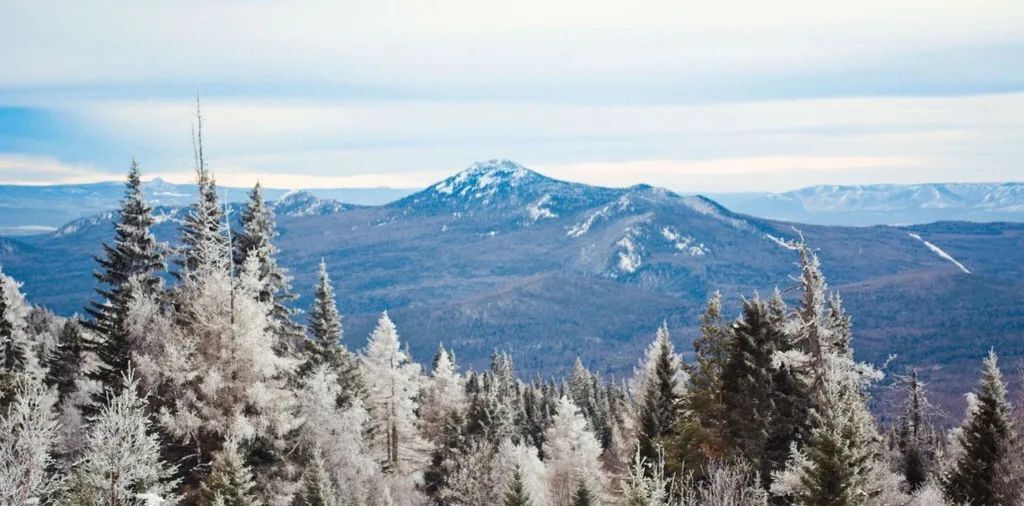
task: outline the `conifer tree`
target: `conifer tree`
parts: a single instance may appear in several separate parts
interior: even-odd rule
[[[277,263],[277,249],[273,242],[277,235],[273,209],[266,204],[261,186],[258,182],[250,192],[249,197],[240,217],[241,231],[234,235],[234,262],[236,266],[244,265],[249,256],[257,259],[260,288],[257,295],[260,302],[269,303],[271,308],[271,329],[279,340],[277,348],[279,353],[290,353],[303,342],[302,328],[293,321],[293,311],[285,305],[297,297],[291,293],[287,271]]]
[[[773,388],[774,370],[772,362],[780,340],[781,328],[772,318],[768,308],[760,299],[743,300],[743,313],[733,326],[733,335],[728,358],[723,370],[723,394],[726,408],[727,432],[733,451],[766,477],[775,469],[768,454],[768,441],[774,425],[776,393]]]
[[[341,388],[338,400],[339,405],[347,405],[356,397],[363,395],[363,384],[355,358],[343,344],[343,330],[340,315],[337,308],[334,292],[325,262],[321,260],[319,267],[319,276],[314,295],[314,301],[309,313],[308,327],[310,339],[306,340],[305,360],[300,369],[300,374],[306,374],[320,365],[326,365],[336,376]]]
[[[897,432],[897,443],[900,454],[900,469],[911,491],[915,491],[925,484],[931,473],[935,456],[932,444],[933,432],[926,419],[928,403],[925,394],[923,385],[919,380],[915,369],[906,379],[907,399],[900,417]]]
[[[696,361],[685,366],[689,379],[689,383],[684,401],[687,409],[703,434],[701,446],[717,454],[709,455],[713,458],[721,458],[725,418],[725,409],[722,390],[723,372],[728,356],[731,335],[722,315],[720,292],[715,292],[709,299],[704,313],[700,320],[700,333],[693,343]]]
[[[958,504],[981,505],[1011,504],[1010,498],[1000,496],[997,482],[1004,463],[1010,456],[1013,440],[1012,408],[1006,398],[1006,387],[999,369],[995,352],[991,351],[984,363],[982,378],[975,394],[975,401],[969,416],[960,429],[958,439],[962,451],[952,469],[942,480],[946,496],[953,502]]]
[[[15,378],[13,399],[0,416],[0,504],[11,505],[46,504],[45,499],[59,490],[62,484],[62,477],[54,474],[52,450],[57,440],[58,427],[53,410],[54,397],[45,387],[39,379],[28,376]]]
[[[319,451],[314,452],[304,473],[300,490],[292,502],[292,506],[339,506],[338,496],[330,476],[325,467],[325,463]]]
[[[197,97],[196,128],[193,137],[197,192],[196,201],[192,204],[181,225],[180,246],[176,262],[180,269],[175,275],[179,278],[194,276],[202,269],[212,267],[229,268],[232,259],[230,255],[230,242],[226,233],[223,212],[217,191],[216,182],[207,166],[204,153],[202,131],[202,120]],[[225,256],[223,251],[228,251],[229,255]]]
[[[26,321],[30,308],[23,295],[20,291],[20,283],[3,273],[0,268],[0,373],[7,375],[23,373],[35,374],[40,373],[37,360],[26,332]],[[12,378],[9,384],[15,383]]]
[[[386,311],[381,316],[361,359],[364,366],[367,390],[366,403],[370,416],[373,440],[372,444],[386,473],[414,478],[425,458],[423,454],[425,445],[415,427],[416,421],[415,413],[419,391],[420,369],[400,347],[397,330]]]
[[[244,459],[239,449],[237,440],[233,437],[229,437],[224,443],[223,447],[214,456],[211,471],[202,485],[200,494],[204,505],[215,503],[225,506],[259,506],[261,503],[253,492],[254,484],[251,470],[247,467]]]
[[[599,443],[587,426],[587,422],[572,401],[563,396],[558,402],[552,425],[548,428],[544,445],[545,463],[547,467],[550,494],[556,504],[570,503],[581,486],[588,490],[588,495],[597,495],[608,480],[603,471],[599,460],[602,452]]]
[[[507,486],[507,490],[504,496],[503,506],[533,506],[530,497],[524,486],[522,472],[517,465]]]
[[[445,423],[453,412],[465,409],[466,399],[463,377],[457,373],[453,355],[441,344],[433,361],[434,366],[433,371],[423,388],[419,411],[419,419],[423,433],[427,440],[436,443],[442,438]]]
[[[85,311],[93,318],[85,322],[88,328],[97,334],[97,342],[90,344],[100,362],[90,377],[105,387],[117,391],[122,385],[122,375],[129,366],[132,352],[132,344],[125,328],[125,320],[132,297],[158,292],[161,282],[159,273],[165,269],[164,249],[149,230],[156,223],[151,207],[145,200],[138,164],[133,159],[127,176],[125,193],[115,223],[115,236],[112,244],[103,243],[103,257],[95,257],[100,268],[94,275],[99,284],[96,290],[102,300],[90,303]],[[101,406],[106,399],[101,391],[96,393],[93,412]]]
[[[85,358],[85,345],[82,330],[78,322],[73,318],[67,320],[63,325],[57,347],[50,356],[47,362],[47,371],[45,382],[48,386],[55,388],[58,394],[58,405],[64,402],[66,398],[77,390],[77,382],[82,378],[82,365]]]
[[[141,497],[149,497],[171,502],[175,499],[172,492],[176,484],[171,478],[175,470],[161,460],[159,443],[152,429],[146,406],[146,400],[138,394],[138,383],[129,369],[123,379],[123,386],[117,395],[108,394],[108,401],[91,425],[86,441],[86,448],[82,460],[76,466],[70,498],[74,504],[97,504],[110,505],[133,504]]]
[[[643,381],[633,381],[643,386],[639,391],[642,395],[638,418],[637,437],[642,458],[650,462],[658,458],[659,453],[676,433],[681,398],[683,393],[680,383],[684,376],[681,370],[681,359],[674,352],[668,334],[667,325],[663,324],[647,353],[647,358],[642,367]]]

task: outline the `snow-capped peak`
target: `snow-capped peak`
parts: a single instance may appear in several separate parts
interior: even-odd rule
[[[486,198],[493,195],[501,186],[514,187],[528,181],[540,178],[540,175],[513,161],[496,159],[483,162],[476,162],[466,169],[434,185],[430,189],[439,194],[475,198]]]

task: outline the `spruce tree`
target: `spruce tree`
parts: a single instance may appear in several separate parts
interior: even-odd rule
[[[12,377],[16,374],[37,372],[38,364],[26,332],[26,319],[29,313],[29,306],[20,290],[20,284],[10,277],[4,274],[0,268],[0,373]],[[8,383],[14,385],[12,379]]]
[[[587,487],[585,482],[581,481],[573,496],[572,506],[593,506],[594,501],[588,488]]]
[[[45,380],[46,385],[56,388],[58,395],[58,405],[62,403],[68,396],[77,390],[77,382],[82,376],[82,364],[84,360],[85,344],[82,330],[77,320],[73,318],[66,321],[62,327],[57,347],[47,361],[47,374]]]
[[[504,496],[503,506],[533,506],[530,497],[524,487],[522,471],[517,465],[507,486],[507,490]]]
[[[338,400],[339,406],[348,405],[355,398],[364,394],[363,382],[355,358],[346,348],[343,343],[343,331],[340,314],[337,309],[335,296],[325,262],[321,260],[319,267],[319,276],[314,293],[314,302],[309,311],[308,329],[310,337],[306,342],[305,359],[300,369],[300,374],[305,375],[320,365],[326,365],[336,376],[341,390]]]
[[[194,145],[197,196],[183,220],[180,231],[180,244],[175,262],[180,268],[174,275],[180,279],[195,275],[199,270],[214,267],[228,269],[232,259],[222,253],[231,250],[228,236],[225,232],[224,214],[217,192],[216,182],[208,167],[205,159],[202,134],[202,119],[197,100],[196,125],[193,141]]]
[[[277,249],[273,242],[277,235],[273,209],[266,204],[261,186],[258,182],[250,192],[249,197],[240,217],[241,230],[233,236],[234,264],[238,266],[244,265],[248,258],[256,257],[258,265],[258,278],[261,285],[257,295],[261,302],[271,303],[271,329],[279,340],[277,348],[279,353],[288,354],[303,342],[302,328],[293,321],[293,311],[285,305],[297,297],[290,292],[289,279],[286,270],[277,263]]]
[[[774,425],[775,403],[773,357],[780,339],[778,335],[781,330],[771,317],[768,307],[759,299],[743,300],[743,313],[733,326],[733,335],[728,357],[723,370],[723,393],[725,401],[728,439],[734,452],[766,477],[774,470],[774,464],[767,454],[769,437]]]
[[[658,458],[659,450],[664,447],[667,440],[676,434],[680,404],[679,365],[680,361],[673,351],[668,336],[667,328],[664,324],[659,331],[645,369],[648,371],[639,416],[638,438],[641,457],[651,463]]]
[[[934,448],[932,447],[933,431],[926,421],[928,403],[925,394],[923,385],[919,380],[915,369],[905,380],[907,392],[907,399],[900,417],[896,435],[898,449],[900,453],[900,469],[911,491],[915,491],[925,484],[931,473],[934,457]]]
[[[201,488],[200,495],[204,504],[218,503],[227,506],[257,506],[261,504],[253,492],[254,484],[250,469],[247,467],[237,442],[233,437],[229,437],[224,443],[222,449],[215,454],[210,472]]]
[[[975,395],[973,407],[968,418],[961,427],[958,438],[962,450],[952,469],[942,480],[946,496],[952,502],[973,505],[987,505],[1010,504],[1006,497],[1001,497],[997,481],[1013,446],[1012,408],[1006,397],[1006,387],[997,363],[997,355],[992,350],[984,363],[982,379]]]
[[[337,506],[339,503],[334,485],[325,467],[325,463],[319,451],[315,450],[303,476],[300,490],[293,499],[292,506]]]
[[[103,243],[103,256],[94,258],[100,267],[94,275],[99,284],[96,290],[102,301],[88,303],[86,311],[92,318],[84,324],[97,335],[97,341],[89,344],[99,360],[96,369],[89,376],[105,387],[116,392],[122,386],[121,376],[129,366],[132,350],[130,338],[124,324],[132,297],[156,292],[162,283],[159,273],[165,269],[164,250],[149,229],[156,223],[151,207],[145,200],[138,163],[133,159],[125,183],[125,191],[115,224],[115,236],[112,244]],[[93,413],[105,402],[105,394],[97,391]]]

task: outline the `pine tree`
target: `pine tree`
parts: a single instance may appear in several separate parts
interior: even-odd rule
[[[258,182],[250,192],[240,219],[242,230],[234,236],[234,262],[236,266],[244,265],[248,258],[256,257],[258,265],[258,278],[261,285],[257,295],[260,301],[271,305],[271,328],[279,341],[277,347],[279,353],[285,354],[290,353],[303,341],[302,330],[293,320],[293,311],[285,305],[297,297],[290,292],[289,279],[286,270],[277,264],[277,249],[273,242],[277,235],[273,209],[266,204],[261,186]]]
[[[47,361],[47,374],[45,380],[46,385],[56,388],[58,395],[57,405],[62,404],[66,398],[77,390],[77,384],[82,376],[82,365],[85,358],[85,343],[81,328],[78,322],[73,318],[67,320],[62,327],[58,345]]]
[[[161,460],[159,443],[154,433],[147,413],[146,400],[138,395],[138,383],[129,369],[123,377],[123,386],[115,397],[108,392],[108,401],[91,425],[86,441],[86,449],[83,458],[76,466],[70,498],[75,504],[99,504],[110,505],[133,504],[139,497],[147,496],[173,502],[173,490],[176,484],[171,478],[176,470]]]
[[[782,339],[780,323],[774,320],[767,305],[759,299],[743,300],[743,313],[733,326],[731,343],[728,357],[723,370],[723,393],[725,401],[728,439],[734,452],[748,462],[766,478],[784,462],[774,461],[769,455],[769,439],[776,425],[776,405],[777,393],[774,387],[775,372],[773,364],[774,355]]]
[[[573,500],[573,493],[582,486],[588,490],[588,494],[596,494],[608,480],[601,467],[600,458],[602,451],[600,445],[576,406],[571,400],[563,396],[558,402],[552,425],[547,430],[544,446],[545,462],[548,469],[548,479],[550,494],[556,504],[565,504]]]
[[[164,250],[149,229],[156,223],[151,207],[145,200],[138,164],[133,159],[127,176],[125,192],[115,225],[115,238],[111,245],[103,244],[104,257],[95,257],[100,268],[94,275],[99,284],[96,290],[102,301],[90,303],[85,310],[93,319],[85,322],[86,326],[97,334],[97,340],[90,345],[99,360],[98,366],[90,376],[104,387],[117,391],[122,385],[121,376],[129,366],[132,350],[132,344],[125,328],[127,309],[132,297],[157,292],[161,283],[159,273],[165,269]],[[94,399],[94,412],[106,400],[101,390]]]
[[[919,380],[915,369],[905,380],[907,392],[907,399],[900,417],[897,432],[897,443],[900,454],[900,469],[911,491],[916,491],[928,481],[932,468],[935,455],[932,446],[933,430],[927,425],[926,412],[928,405],[923,385]]]
[[[593,506],[594,501],[589,490],[586,485],[586,483],[581,481],[573,496],[572,506]]]
[[[325,463],[319,451],[314,452],[304,473],[300,491],[293,500],[292,506],[336,506],[340,504],[330,476],[325,468]]]
[[[251,471],[246,465],[243,457],[239,449],[237,440],[230,436],[224,443],[222,449],[215,454],[210,472],[208,476],[202,485],[200,494],[204,504],[216,503],[225,506],[259,506],[261,503],[253,492],[254,484]]]
[[[1006,387],[997,363],[997,356],[993,350],[985,360],[982,377],[971,413],[960,429],[958,440],[962,450],[952,469],[942,480],[946,496],[953,502],[974,505],[1012,504],[998,493],[997,481],[1003,464],[1008,457],[1013,444],[1012,408],[1006,398]]]
[[[663,324],[648,352],[647,359],[643,365],[644,380],[636,383],[642,384],[642,403],[640,407],[637,437],[642,458],[648,461],[654,461],[669,439],[676,434],[681,397],[684,392],[680,385],[680,379],[684,377],[680,369],[682,360],[675,354],[668,336],[667,326]]]
[[[30,308],[20,290],[20,283],[3,273],[0,268],[0,373],[7,375],[20,374],[24,373],[35,374],[39,372],[38,362],[32,348],[31,343],[25,331],[26,321]],[[15,383],[12,378],[9,384]]]
[[[367,387],[366,403],[371,419],[373,443],[385,472],[402,476],[412,476],[425,459],[423,452],[425,445],[416,429],[416,400],[419,394],[419,383],[420,369],[400,347],[397,330],[386,311],[381,316],[362,357]]]
[[[0,417],[0,504],[11,505],[44,504],[45,498],[58,491],[63,478],[53,473],[52,449],[57,441],[57,424],[53,410],[54,397],[37,378],[22,376],[14,380],[14,393],[13,400]]]
[[[513,472],[504,497],[503,506],[533,506],[530,497],[524,486],[522,473],[518,466]]]
[[[225,256],[224,251],[231,252],[230,243],[226,234],[223,211],[220,203],[215,180],[207,166],[204,153],[202,133],[202,119],[197,96],[196,129],[193,135],[197,192],[197,199],[191,206],[182,223],[180,239],[181,244],[176,261],[180,269],[175,275],[180,279],[197,275],[202,270],[221,270],[229,268],[232,259],[230,254]]]
[[[725,409],[722,389],[723,373],[728,357],[731,334],[722,316],[721,297],[720,292],[715,292],[709,299],[704,313],[701,317],[700,334],[693,342],[696,361],[685,366],[689,379],[689,383],[684,401],[687,409],[703,434],[701,438],[701,447],[710,454],[709,458],[722,458],[724,449],[723,433],[725,429]]]
[[[319,268],[319,278],[314,292],[315,300],[309,312],[309,322],[308,327],[310,339],[306,340],[305,360],[300,369],[300,374],[306,374],[320,365],[327,365],[336,376],[341,387],[338,401],[340,405],[347,405],[355,398],[364,394],[363,384],[355,358],[346,348],[343,343],[343,331],[340,314],[337,309],[335,296],[325,262],[321,260]]]

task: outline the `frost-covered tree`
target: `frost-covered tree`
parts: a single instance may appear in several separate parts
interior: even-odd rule
[[[429,441],[435,443],[441,439],[445,423],[454,412],[466,409],[466,396],[463,378],[457,371],[453,356],[443,345],[439,345],[439,349],[433,361],[433,370],[430,377],[423,386],[419,409],[419,418],[422,434]]]
[[[985,360],[982,377],[969,416],[960,429],[958,439],[961,451],[953,467],[942,480],[946,496],[953,502],[974,505],[1013,504],[1020,497],[1003,497],[998,483],[1014,443],[1014,432],[1012,420],[1012,408],[1006,397],[1006,387],[999,369],[997,356],[993,350]]]
[[[277,248],[272,242],[277,236],[274,213],[272,208],[266,204],[261,185],[257,182],[249,194],[248,199],[240,217],[241,230],[233,236],[234,244],[234,265],[244,265],[249,257],[253,257],[257,259],[260,288],[257,295],[261,302],[269,303],[271,308],[270,322],[272,332],[278,337],[278,353],[292,353],[303,341],[302,328],[293,321],[293,310],[285,305],[297,297],[291,291],[289,277],[286,270],[277,263]]]
[[[679,421],[680,400],[685,393],[684,382],[686,378],[682,368],[681,357],[676,353],[670,340],[667,325],[663,324],[658,330],[655,340],[648,349],[645,359],[634,375],[633,382],[634,392],[640,394],[638,410],[637,435],[641,456],[649,461],[655,460],[670,438],[676,434]]]
[[[176,500],[173,490],[176,484],[172,478],[175,469],[162,461],[160,453],[160,446],[147,412],[146,399],[138,394],[138,383],[129,369],[123,379],[123,386],[118,394],[113,395],[108,392],[108,401],[91,424],[86,440],[84,455],[74,470],[69,499],[73,504],[90,505],[129,505],[142,503],[142,498],[158,498],[170,505]]]
[[[56,396],[44,386],[38,378],[22,376],[16,380],[13,400],[0,417],[0,504],[11,505],[49,504],[53,494],[59,491],[62,485],[62,477],[54,474],[52,450],[58,438],[58,426],[53,409]]]
[[[564,395],[559,401],[552,425],[547,431],[544,446],[545,461],[550,494],[555,504],[569,504],[575,499],[574,494],[582,487],[598,501],[603,494],[603,487],[608,481],[600,463],[601,447],[575,404]]]
[[[251,463],[260,477],[260,488],[272,486],[272,480],[264,478],[281,464],[289,433],[299,424],[294,415],[294,394],[288,387],[287,380],[296,365],[294,360],[274,353],[275,338],[268,330],[268,304],[258,300],[259,283],[256,260],[251,258],[242,268],[238,278],[233,280],[227,259],[230,251],[222,246],[219,253],[225,261],[213,259],[207,264],[199,264],[193,275],[185,277],[176,289],[175,324],[166,330],[157,348],[144,360],[146,368],[154,374],[148,379],[164,401],[159,413],[160,426],[176,441],[192,448],[193,462],[206,462],[227,435],[235,436],[254,459]]]
[[[321,365],[304,377],[297,395],[298,415],[303,422],[298,432],[298,451],[304,461],[317,458],[330,479],[332,484],[354,503],[368,503],[378,491],[374,484],[380,480],[380,470],[364,436],[368,423],[368,415],[359,400],[344,406],[339,406],[335,400],[340,388],[333,372],[325,365]]]
[[[416,428],[416,410],[420,387],[420,368],[400,347],[398,332],[388,313],[383,312],[361,357],[366,385],[366,406],[369,412],[373,447],[386,473],[417,480],[420,471],[426,460],[425,453],[426,445]]]
[[[151,207],[145,199],[138,164],[133,159],[125,183],[125,192],[114,224],[115,236],[112,244],[103,243],[103,257],[95,257],[100,268],[93,274],[100,285],[95,289],[102,300],[90,302],[85,311],[93,318],[84,323],[97,335],[97,341],[91,346],[98,359],[98,366],[92,373],[92,377],[106,388],[117,390],[122,386],[121,376],[128,367],[132,350],[132,345],[124,327],[128,304],[133,297],[158,291],[162,280],[158,274],[166,268],[164,247],[156,239],[149,229],[156,223]],[[106,400],[100,391],[95,400],[97,409]],[[132,290],[128,290],[129,284],[133,279]]]
[[[673,506],[673,495],[679,491],[675,489],[675,482],[665,476],[665,466],[661,454],[656,462],[647,462],[638,451],[634,454],[632,463],[628,469],[626,478],[622,480],[622,489],[621,494],[624,506]]]
[[[326,465],[319,451],[314,451],[304,473],[300,490],[292,502],[292,506],[336,506],[340,504],[335,486],[330,475],[327,470]]]
[[[343,405],[350,403],[355,398],[363,395],[363,384],[355,358],[347,349],[343,343],[343,331],[341,317],[338,311],[334,292],[325,262],[321,260],[319,267],[319,275],[314,294],[314,301],[309,313],[308,329],[310,337],[306,342],[305,359],[300,369],[300,374],[305,374],[322,364],[328,366],[338,379],[340,388],[338,402]]]
[[[252,473],[239,449],[238,442],[234,437],[230,437],[225,440],[223,447],[214,456],[211,469],[209,474],[202,484],[201,491],[202,504],[215,504],[225,506],[260,506],[262,503],[254,492],[255,485],[253,481]]]
[[[30,307],[20,290],[21,284],[5,274],[0,270],[0,372],[5,374],[24,373],[36,375],[41,373],[37,358],[33,351],[30,339],[26,332],[26,319],[30,311]]]
[[[58,394],[58,405],[60,404],[78,389],[78,383],[83,377],[82,369],[86,351],[82,328],[76,319],[69,319],[63,324],[56,350],[52,351],[46,363],[47,371],[45,382],[48,386],[55,388]]]
[[[927,421],[929,404],[926,397],[923,384],[918,378],[917,371],[913,370],[904,382],[907,392],[907,398],[900,416],[896,434],[897,447],[900,454],[899,467],[911,491],[915,491],[926,484],[932,473],[936,453],[934,448],[935,432]]]
[[[521,470],[517,467],[513,472],[512,476],[508,484],[503,500],[503,506],[532,506],[532,502],[523,482],[523,478]]]

